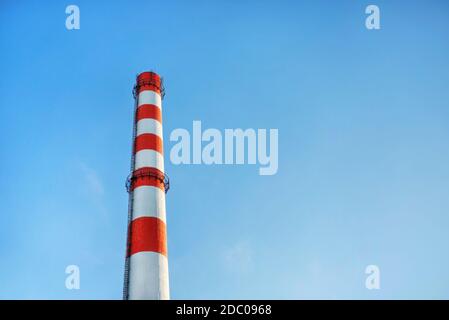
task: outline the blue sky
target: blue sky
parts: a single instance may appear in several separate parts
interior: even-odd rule
[[[166,171],[172,180],[167,199],[167,211],[171,298],[375,299],[430,298],[449,298],[449,38],[449,6],[446,1],[192,1],[78,1],[74,2],[10,1],[0,3],[0,211],[0,299],[121,299],[127,216],[127,196],[124,185],[129,172],[133,102],[131,91],[137,73],[153,69],[165,78],[164,122],[165,150],[170,150],[169,133],[176,128],[191,129],[193,120],[201,120],[204,128],[279,128],[279,170],[275,176],[259,176],[257,165],[172,165],[166,156]],[[371,32],[365,28],[365,6],[376,3],[381,9],[381,30]],[[80,6],[81,30],[68,31],[65,27],[65,7],[71,3]],[[365,289],[365,266],[375,264],[381,271],[381,290]],[[81,290],[65,289],[66,265],[79,265],[81,274]]]

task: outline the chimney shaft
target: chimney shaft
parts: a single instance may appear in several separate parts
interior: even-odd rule
[[[148,300],[163,299],[169,299],[169,288],[167,250],[166,225],[165,194],[169,187],[169,182],[164,170],[162,119],[162,99],[164,95],[162,80],[155,72],[143,72],[137,77],[134,89],[135,107],[131,172],[127,182],[127,189],[129,193],[129,218],[125,269],[124,298],[129,300],[142,299]]]

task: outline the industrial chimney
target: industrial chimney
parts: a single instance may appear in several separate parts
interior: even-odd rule
[[[126,184],[129,195],[128,229],[123,298],[127,300],[142,299],[148,300],[161,299],[169,299],[169,286],[168,271],[166,225],[165,194],[169,187],[169,182],[164,170],[162,121],[162,99],[165,94],[161,77],[153,72],[144,72],[137,76],[136,83],[133,91],[135,102],[131,172]]]

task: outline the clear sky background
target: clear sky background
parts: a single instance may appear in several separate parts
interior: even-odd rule
[[[279,172],[273,176],[258,176],[258,166],[172,165],[166,156],[166,170],[172,181],[167,198],[167,214],[171,298],[272,298],[276,299],[329,298],[385,299],[394,298],[449,298],[449,4],[445,1],[175,1],[4,1],[0,2],[0,298],[77,299],[121,299],[122,293],[128,198],[124,187],[130,164],[133,99],[131,91],[137,73],[152,69],[164,76],[167,93],[164,102],[165,154],[172,148],[168,134],[175,128],[191,129],[193,120],[201,120],[204,128],[279,128]],[[381,9],[381,31],[365,29],[365,6],[376,3]],[[80,6],[81,30],[69,31],[65,28],[65,7],[71,3]],[[81,267],[81,290],[65,289],[65,267],[73,263]],[[372,264],[379,266],[381,273],[381,290],[365,289],[365,266]]]

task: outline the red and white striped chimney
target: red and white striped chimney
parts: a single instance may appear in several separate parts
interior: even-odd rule
[[[168,272],[166,224],[165,194],[169,187],[169,183],[164,171],[162,120],[162,100],[164,93],[163,85],[160,76],[152,72],[143,72],[137,77],[134,89],[135,105],[135,114],[133,135],[134,139],[132,155],[131,172],[127,182],[127,187],[129,194],[129,217],[124,290],[124,299],[169,299],[169,285]]]

